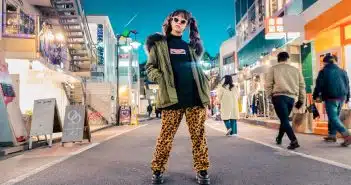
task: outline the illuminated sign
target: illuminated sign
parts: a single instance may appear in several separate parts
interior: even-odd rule
[[[284,31],[284,23],[283,18],[279,17],[277,18],[267,18],[265,22],[265,33],[266,31],[265,37],[267,40],[270,39],[281,39],[285,37],[286,35],[286,33]]]
[[[267,18],[265,21],[265,39],[268,40],[281,39],[285,38],[290,39],[295,39],[300,37],[301,36],[301,32],[300,32],[293,27],[299,27],[299,25],[298,24],[294,25],[288,24],[289,25],[284,25],[284,22],[288,23],[287,22],[293,18],[296,18],[292,16],[283,16],[285,17]]]
[[[97,27],[97,52],[98,64],[100,65],[104,65],[104,55],[103,38],[103,26],[102,24],[98,24]]]

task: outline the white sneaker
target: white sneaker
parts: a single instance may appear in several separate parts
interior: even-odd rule
[[[226,136],[229,136],[232,130],[231,128],[227,130]]]

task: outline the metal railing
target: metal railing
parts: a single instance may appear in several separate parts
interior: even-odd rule
[[[97,60],[97,56],[96,49],[94,46],[94,43],[91,34],[88,24],[88,21],[85,15],[85,13],[80,2],[80,0],[75,0],[78,6],[78,9],[82,23],[82,27],[87,41],[88,47],[91,53],[90,52],[90,56],[92,59],[92,63]]]

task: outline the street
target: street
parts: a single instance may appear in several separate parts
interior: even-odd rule
[[[211,184],[222,185],[230,185],[234,184],[241,185],[307,185],[327,184],[332,185],[349,185],[351,180],[351,172],[349,166],[339,167],[331,164],[327,161],[332,159],[326,157],[326,163],[289,152],[284,149],[279,150],[238,137],[225,137],[221,130],[223,126],[220,121],[214,123],[209,120],[207,130],[211,164],[209,172],[211,176]],[[71,157],[49,166],[41,171],[32,174],[21,181],[9,181],[3,184],[32,185],[52,185],[75,184],[100,185],[104,184],[125,185],[139,185],[150,184],[151,176],[150,163],[155,143],[160,127],[160,120],[146,121],[146,125],[129,131],[89,149]],[[174,185],[195,184],[195,173],[192,169],[192,158],[190,140],[186,125],[183,123],[176,136],[167,172],[165,176],[165,184]],[[239,136],[250,137],[253,141],[258,138],[251,137],[249,132],[251,129],[251,135],[259,135],[261,130],[266,130],[262,134],[262,138],[267,138],[267,133],[272,135],[276,131],[239,123]],[[350,149],[343,148],[346,159],[345,164],[349,164]],[[304,145],[300,150],[313,156],[315,150],[305,150]],[[333,146],[330,150],[341,150]]]

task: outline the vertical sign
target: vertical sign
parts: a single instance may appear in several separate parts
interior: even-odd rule
[[[104,40],[103,41],[104,33],[103,35],[104,30],[103,28],[103,24],[98,24],[97,27],[97,49],[98,61],[98,65],[104,65],[104,48],[103,44]]]

